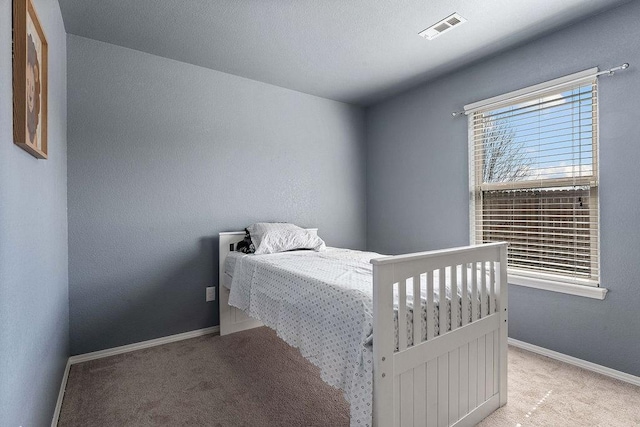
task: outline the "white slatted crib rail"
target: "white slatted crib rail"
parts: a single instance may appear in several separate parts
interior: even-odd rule
[[[472,426],[507,402],[507,307],[506,242],[382,258],[372,260],[374,283],[374,425],[380,427],[395,426]],[[393,319],[397,310],[398,328],[397,350]],[[413,330],[408,333],[406,323],[412,322]],[[450,292],[450,305],[445,297]],[[422,316],[426,310],[426,323]]]

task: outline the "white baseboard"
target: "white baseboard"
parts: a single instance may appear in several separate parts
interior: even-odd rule
[[[71,364],[79,363],[102,358],[138,350],[174,342],[219,332],[219,326],[212,327],[196,330],[174,335],[159,338],[108,349],[98,351],[69,357],[69,359]]]
[[[551,350],[511,338],[508,338],[508,344],[513,346],[557,360],[585,369],[594,372],[638,386],[640,386],[640,377],[629,374],[600,365],[567,355]]]
[[[201,329],[173,335],[117,347],[69,357],[66,366],[52,420],[52,427],[57,426],[69,372],[71,365],[133,351],[152,347],[183,340],[193,338],[210,334],[219,333],[221,327],[217,326]]]
[[[52,420],[51,427],[57,427],[57,425],[62,405],[64,395],[68,378],[71,363],[68,358],[65,369],[63,375],[55,408]]]

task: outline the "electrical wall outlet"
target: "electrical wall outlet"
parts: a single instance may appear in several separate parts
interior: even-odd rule
[[[206,290],[206,300],[207,302],[214,301],[215,299],[215,287],[207,287]]]

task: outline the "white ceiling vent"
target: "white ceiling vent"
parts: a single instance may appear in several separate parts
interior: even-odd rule
[[[437,37],[455,27],[456,27],[467,21],[460,14],[455,13],[440,21],[428,28],[418,34],[428,40],[432,40]]]

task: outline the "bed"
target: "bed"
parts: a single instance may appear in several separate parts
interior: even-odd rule
[[[506,278],[506,244],[500,243],[387,257],[379,254],[331,248],[319,253],[308,251],[256,256],[235,253],[235,245],[244,238],[245,232],[220,233],[220,318],[221,336],[264,325],[274,328],[280,337],[300,350],[303,356],[319,367],[324,382],[342,389],[351,406],[351,425],[400,426],[459,426],[474,425],[507,401],[507,293]]]

